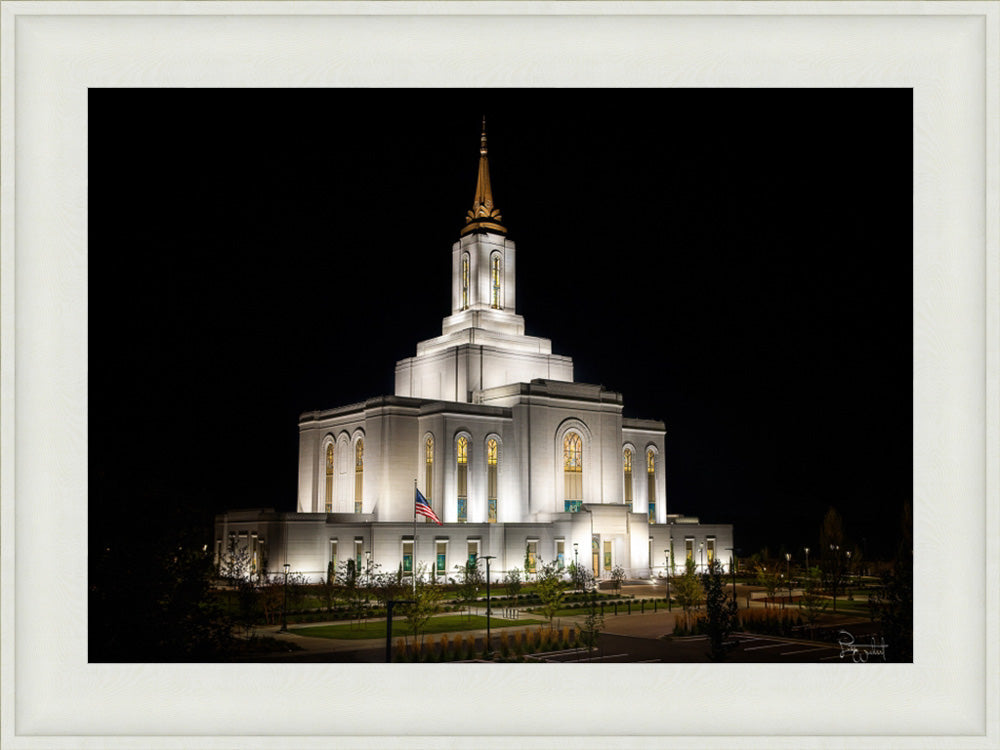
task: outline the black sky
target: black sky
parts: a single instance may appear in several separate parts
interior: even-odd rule
[[[131,509],[130,525],[198,517],[235,507],[296,507],[297,414],[393,392],[395,360],[415,354],[416,341],[436,336],[450,307],[450,251],[474,195],[481,117],[487,115],[493,194],[518,249],[517,306],[530,334],[551,338],[554,352],[574,357],[576,378],[623,392],[626,415],[663,419],[667,429],[667,491],[670,510],[733,524],[743,552],[813,544],[828,505],[843,513],[849,541],[875,554],[892,552],[902,504],[912,496],[912,99],[910,90],[91,90],[89,101],[89,436],[91,542],[103,545],[121,539],[120,509]]]

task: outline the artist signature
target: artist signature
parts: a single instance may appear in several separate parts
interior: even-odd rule
[[[838,644],[841,648],[840,655],[841,660],[847,654],[851,654],[853,662],[858,663],[868,662],[870,657],[880,656],[885,662],[885,653],[888,645],[883,641],[876,643],[875,637],[871,636],[870,643],[856,643],[852,634],[845,630],[839,630]]]

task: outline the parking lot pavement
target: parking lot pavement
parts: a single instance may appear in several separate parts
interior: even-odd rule
[[[737,634],[734,638],[739,646],[731,652],[729,660],[736,662],[803,662],[836,661],[840,660],[840,647],[836,644],[745,634]]]

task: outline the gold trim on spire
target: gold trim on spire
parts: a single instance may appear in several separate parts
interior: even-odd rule
[[[466,225],[461,231],[461,236],[477,230],[487,230],[506,235],[506,229],[501,223],[502,217],[499,211],[494,205],[490,181],[485,117],[484,115],[480,146],[480,157],[476,192],[472,208],[466,215]]]

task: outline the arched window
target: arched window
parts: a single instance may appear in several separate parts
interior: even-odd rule
[[[363,487],[364,455],[364,446],[363,439],[358,439],[355,450],[355,492],[354,509],[356,513],[362,512]]]
[[[328,513],[332,512],[333,506],[333,491],[334,469],[334,446],[332,442],[327,444],[326,449],[325,493],[325,511]]]
[[[632,461],[633,455],[631,449],[626,448],[623,453],[624,492],[624,504],[631,505],[633,501],[633,488]]]
[[[433,436],[428,435],[425,440],[425,487],[424,496],[430,502],[432,497],[433,479],[434,443]]]
[[[469,253],[463,253],[462,258],[462,310],[468,309],[469,305],[469,292],[470,280]]]
[[[496,439],[492,438],[487,442],[488,504],[488,523],[497,523],[497,518],[498,474],[498,444]]]
[[[648,501],[648,514],[650,523],[655,523],[656,515],[656,491],[655,468],[655,452],[650,448],[647,452]]]
[[[582,470],[583,458],[583,445],[580,435],[574,432],[567,432],[563,440],[564,456],[564,477],[565,487],[564,510],[568,512],[577,512],[581,510],[583,497]]]
[[[457,441],[457,518],[458,522],[463,523],[467,521],[468,479],[468,439],[464,436],[460,436]]]
[[[494,309],[501,309],[501,258],[499,254],[494,254],[491,259],[491,307]]]

